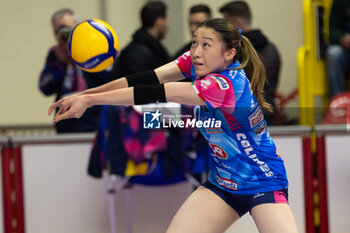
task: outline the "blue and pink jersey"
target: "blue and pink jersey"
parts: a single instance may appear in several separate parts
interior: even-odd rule
[[[250,87],[250,83],[243,69],[233,69],[240,65],[238,61],[231,65],[221,72],[210,74],[204,77],[197,77],[194,70],[189,51],[177,58],[176,62],[181,71],[186,78],[191,78],[193,82],[193,87],[197,94],[205,101],[206,106],[194,106],[194,114],[197,120],[204,120],[213,119],[221,121],[221,128],[199,128],[199,129],[208,142],[213,152],[211,158],[209,181],[218,187],[229,192],[242,195],[284,189],[288,187],[288,182],[283,161],[276,151],[276,147],[269,133],[262,111],[257,102]]]

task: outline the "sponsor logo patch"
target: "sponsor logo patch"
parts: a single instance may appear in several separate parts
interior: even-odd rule
[[[226,152],[220,147],[216,145],[212,144],[209,143],[210,146],[213,151],[215,156],[222,159],[227,159],[227,157],[228,157]]]
[[[225,90],[229,89],[229,85],[226,79],[222,77],[217,76],[213,77],[215,76],[210,76],[215,79],[218,85],[221,90]]]
[[[209,134],[220,134],[224,131],[220,128],[205,128],[206,132]]]
[[[255,134],[258,135],[259,135],[266,132],[266,126],[264,122],[263,122],[255,128],[254,129]]]
[[[238,184],[235,182],[231,180],[224,178],[221,177],[217,175],[217,181],[219,185],[230,190],[231,190],[235,191],[238,190]]]
[[[263,119],[263,115],[261,109],[259,108],[257,108],[255,112],[249,116],[249,120],[251,128],[253,128],[259,124]]]

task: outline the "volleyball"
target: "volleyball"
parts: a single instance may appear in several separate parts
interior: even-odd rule
[[[119,44],[117,36],[115,32],[111,26],[107,23],[101,20],[97,19],[92,19],[83,21],[76,25],[70,34],[68,40],[68,51],[71,58],[75,64],[83,70],[89,72],[99,72],[104,70],[113,64],[114,60],[116,59],[119,48]]]

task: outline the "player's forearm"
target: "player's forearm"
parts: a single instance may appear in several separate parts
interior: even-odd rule
[[[182,74],[175,61],[170,62],[154,70],[157,76],[160,83],[175,82],[179,80],[184,79],[184,77]]]
[[[88,89],[80,93],[81,95],[92,94],[96,94],[100,93],[107,92],[124,88],[129,87],[125,78],[119,78],[121,79],[114,80],[105,84],[94,88]]]
[[[130,87],[96,94],[86,95],[86,99],[88,106],[99,105],[121,105],[125,106],[132,105],[144,104],[162,102],[174,102],[182,104],[195,105],[204,105],[203,101],[195,92],[190,83],[179,83],[173,82],[171,83],[167,83],[164,89],[163,85],[158,85],[152,86],[148,85],[144,86]]]
[[[81,95],[90,94],[95,94],[100,93],[126,88],[130,86],[144,85],[155,85],[153,80],[151,84],[149,83],[149,79],[158,79],[160,83],[170,82],[179,80],[183,78],[181,72],[174,61],[160,67],[155,70],[154,77],[149,77],[153,74],[148,72],[133,74],[135,75],[128,75],[128,79],[124,78],[117,79],[101,86],[94,88],[89,89],[84,91],[80,93]],[[148,80],[144,79],[147,78]]]
[[[109,91],[101,93],[96,93],[85,95],[86,101],[88,102],[88,106],[101,105],[120,105],[124,106],[133,105],[134,103],[133,87],[128,87],[130,88],[124,88],[116,90]]]

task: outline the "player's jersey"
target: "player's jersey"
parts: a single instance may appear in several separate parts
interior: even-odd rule
[[[243,69],[233,70],[240,65],[238,61],[228,67],[220,73],[210,74],[201,78],[196,76],[190,56],[190,51],[177,58],[176,62],[185,77],[193,79],[193,87],[197,94],[205,101],[206,106],[194,106],[194,114],[197,120],[204,121],[210,119],[221,122],[221,128],[207,128],[203,127],[199,129],[208,142],[213,152],[211,158],[209,181],[218,187],[227,191],[242,195],[284,189],[288,187],[288,182],[283,161],[276,151],[276,147],[270,135],[261,109],[258,104],[251,90],[249,81],[247,78]]]

